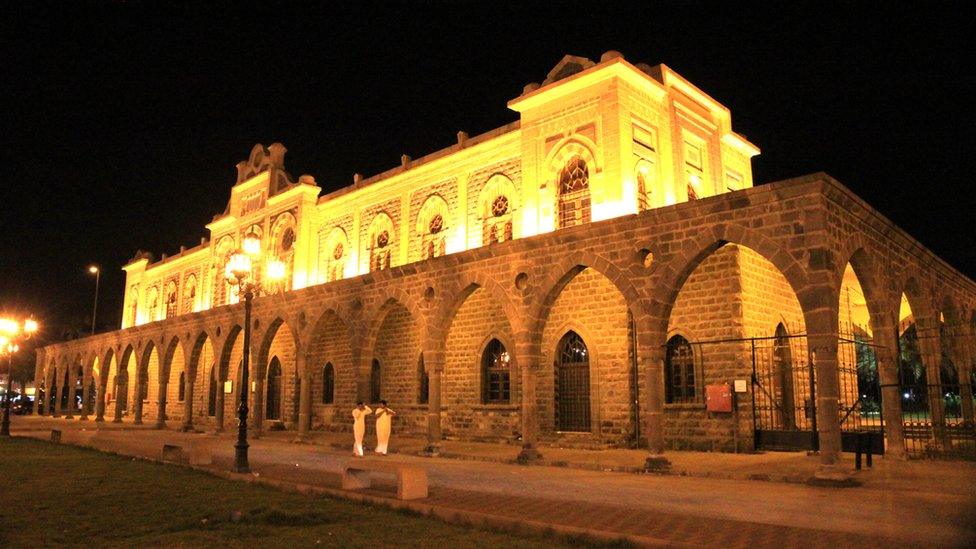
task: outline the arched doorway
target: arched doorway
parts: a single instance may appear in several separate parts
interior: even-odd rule
[[[281,420],[282,388],[282,370],[280,362],[277,356],[271,359],[268,369],[266,405],[266,419],[271,420]]]
[[[589,354],[586,344],[576,332],[571,330],[563,336],[557,347],[555,370],[556,384],[556,425],[558,431],[571,432],[587,432],[591,431],[590,404]]]
[[[784,325],[780,322],[775,329],[773,356],[775,376],[774,385],[774,394],[778,404],[778,415],[782,428],[791,430],[796,428],[795,415],[795,405],[793,363],[789,340],[789,335]]]

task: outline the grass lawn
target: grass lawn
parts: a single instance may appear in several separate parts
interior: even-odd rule
[[[414,514],[321,496],[307,496],[218,478],[185,468],[122,457],[87,449],[16,437],[0,441],[0,547],[70,545],[118,546],[311,546],[315,545],[376,548],[382,546],[544,547],[586,544],[586,541],[527,534],[523,536],[452,525]],[[233,520],[235,510],[241,513]]]

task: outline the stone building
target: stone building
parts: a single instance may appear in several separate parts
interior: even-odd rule
[[[476,137],[459,131],[455,145],[416,160],[404,155],[397,167],[326,195],[309,174],[295,179],[285,170],[284,145],[256,146],[238,169],[226,208],[207,225],[211,238],[158,260],[141,251],[127,265],[122,327],[116,331],[39,349],[35,382],[48,391],[38,403],[47,414],[75,416],[76,393],[82,396],[81,416],[217,430],[232,426],[241,386],[243,305],[224,273],[229,259],[248,236],[260,238],[253,276],[264,292],[254,300],[249,397],[254,429],[346,430],[355,401],[386,399],[398,412],[396,430],[426,434],[432,452],[443,438],[513,442],[531,459],[539,441],[590,447],[645,446],[655,456],[669,448],[742,451],[764,448],[818,446],[825,465],[836,462],[847,431],[870,428],[883,435],[889,454],[904,455],[906,434],[900,418],[902,400],[898,377],[899,327],[908,318],[917,332],[923,361],[932,366],[946,354],[954,362],[964,424],[972,425],[971,378],[976,320],[976,285],[833,179],[821,173],[753,187],[751,161],[760,149],[732,130],[730,111],[665,65],[632,64],[613,51],[595,61],[567,55],[545,77],[508,103],[520,120]],[[941,401],[931,400],[933,426],[923,435],[937,444],[954,444],[938,421]],[[875,370],[873,384],[858,370],[867,353]],[[927,380],[942,394],[938,366]]]

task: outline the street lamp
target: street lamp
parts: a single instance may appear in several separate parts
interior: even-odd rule
[[[95,275],[96,279],[94,302],[93,308],[92,321],[92,325],[91,334],[94,335],[96,327],[97,303],[99,290],[100,272],[99,267],[95,265],[91,265],[88,269],[89,273]]]
[[[12,390],[12,357],[19,349],[19,341],[24,341],[30,338],[38,329],[38,324],[33,318],[28,318],[21,323],[16,320],[8,318],[0,318],[0,356],[7,355],[7,384],[4,396],[2,424],[0,422],[0,436],[10,437],[9,425],[10,419],[10,394]]]
[[[247,425],[249,374],[250,340],[252,299],[261,292],[268,293],[259,282],[253,279],[251,275],[254,268],[260,268],[261,258],[261,240],[255,233],[250,233],[243,240],[241,249],[231,255],[225,269],[225,276],[230,285],[238,287],[238,296],[243,300],[245,313],[244,324],[242,368],[239,409],[238,407],[238,437],[235,447],[235,460],[233,470],[238,473],[250,473],[248,458]],[[284,278],[285,272],[284,264],[276,259],[267,261],[267,271],[265,279],[272,283],[276,283]]]

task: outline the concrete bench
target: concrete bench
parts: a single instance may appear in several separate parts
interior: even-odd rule
[[[380,473],[395,476],[397,483],[397,499],[404,500],[420,499],[428,497],[428,482],[426,470],[422,468],[414,466],[378,462],[370,460],[354,460],[346,463],[343,468],[342,481],[342,490],[359,490],[371,487],[371,478],[373,473]]]
[[[167,443],[162,446],[160,456],[160,460],[181,463],[187,463],[191,465],[211,465],[213,461],[212,453],[209,448],[202,444],[192,441],[177,443]]]

